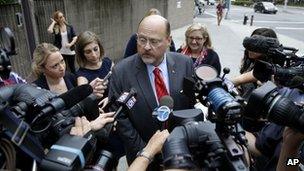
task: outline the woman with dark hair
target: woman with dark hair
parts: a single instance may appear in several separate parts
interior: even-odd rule
[[[67,23],[63,14],[61,11],[55,11],[53,15],[53,18],[51,18],[52,23],[50,25],[47,30],[49,34],[54,34],[54,45],[58,48],[59,48],[62,55],[69,68],[72,73],[75,73],[75,56],[74,45],[77,39],[74,29],[71,25]]]
[[[232,79],[232,81],[235,86],[239,86],[239,89],[242,95],[245,99],[249,98],[249,96],[254,89],[257,88],[257,81],[258,81],[253,75],[253,70],[255,63],[256,60],[259,59],[272,63],[277,64],[282,66],[285,62],[276,57],[270,56],[266,54],[263,54],[246,50],[244,52],[243,60],[242,58],[240,73],[242,74]],[[256,35],[260,35],[266,37],[277,38],[277,36],[273,29],[267,28],[258,28],[252,32],[251,36]]]
[[[93,88],[94,93],[99,99],[103,98],[107,96],[107,94],[104,94],[107,88],[108,81],[103,79],[110,71],[114,64],[110,58],[104,56],[105,52],[100,40],[95,33],[89,31],[85,31],[79,35],[78,39],[76,43],[76,59],[80,68],[76,73],[77,77],[77,84],[79,85],[91,83],[90,84]]]
[[[109,73],[114,65],[110,58],[105,56],[105,52],[100,40],[96,34],[89,31],[85,31],[79,35],[76,44],[76,59],[78,63],[80,68],[76,73],[77,75],[77,81],[78,85],[90,83],[93,88],[93,93],[103,100],[99,104],[104,106],[108,102],[107,94],[108,90],[107,88],[108,80],[104,80],[105,76]],[[116,131],[112,131],[109,137],[108,143],[102,147],[113,153],[115,165],[117,165],[119,158],[125,155],[124,149],[121,140]]]

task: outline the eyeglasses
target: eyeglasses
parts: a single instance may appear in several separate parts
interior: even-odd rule
[[[150,45],[150,46],[154,48],[156,48],[160,46],[162,41],[162,40],[152,38],[148,38],[140,36],[138,36],[137,41],[137,42],[140,46],[144,46],[143,47],[147,45],[148,41]]]
[[[193,37],[187,36],[187,39],[191,41],[196,40],[194,41],[200,42],[205,38],[197,37]]]

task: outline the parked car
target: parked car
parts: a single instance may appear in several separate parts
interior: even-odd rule
[[[256,3],[255,3],[254,7],[254,11],[256,12],[260,11],[258,12],[265,13],[271,13],[276,14],[278,10],[276,6],[271,2],[258,2]]]

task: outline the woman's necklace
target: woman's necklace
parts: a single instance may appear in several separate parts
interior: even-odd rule
[[[47,80],[47,82],[51,91],[61,94],[66,92],[68,91],[67,87],[63,78],[60,78],[60,81],[57,83],[54,82],[50,80]]]

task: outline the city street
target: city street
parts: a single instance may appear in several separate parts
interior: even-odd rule
[[[283,6],[278,6],[278,10],[277,14],[263,14],[258,12],[254,12],[253,8],[251,7],[232,6],[230,12],[229,19],[233,22],[240,23],[238,24],[243,24],[244,15],[247,15],[249,19],[247,22],[248,25],[250,23],[250,19],[252,15],[254,16],[253,25],[259,27],[268,27],[273,29],[279,34],[285,35],[298,40],[304,42],[304,8],[287,7],[285,11]],[[215,6],[208,6],[205,12],[206,13],[198,17],[200,18],[216,17],[215,9]]]
[[[298,48],[299,50],[297,54],[300,56],[304,55],[304,8],[299,9],[288,7],[285,12],[281,6],[277,14],[268,14],[254,13],[253,8],[249,7],[232,6],[229,17],[228,19],[223,19],[221,25],[217,27],[215,10],[215,6],[207,6],[207,7],[204,13],[195,17],[193,22],[198,22],[206,25],[209,32],[214,50],[218,53],[223,68],[228,67],[231,71],[227,78],[230,78],[239,75],[239,69],[244,51],[242,44],[244,38],[251,35],[252,31],[259,27],[269,27],[275,30],[281,43],[285,46]],[[173,39],[177,48],[185,42],[184,34],[188,26],[187,26],[173,30],[172,33]],[[249,16],[254,15],[253,25],[250,27],[250,20],[247,21],[247,25],[243,25],[243,19],[245,14]]]

